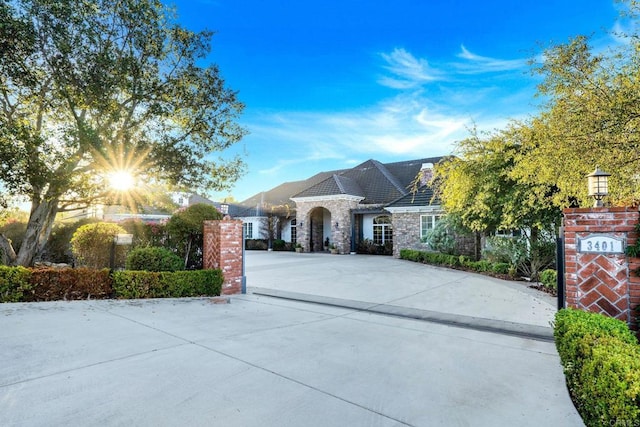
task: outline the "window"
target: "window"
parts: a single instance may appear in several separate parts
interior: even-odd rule
[[[297,243],[297,220],[295,219],[294,218],[291,222],[291,243]]]
[[[392,243],[393,239],[393,233],[392,229],[391,220],[389,216],[380,216],[373,219],[373,242],[378,245],[383,245],[386,243]]]
[[[421,215],[421,237],[422,239],[426,238],[428,232],[434,228],[441,218],[441,215]]]
[[[253,237],[253,223],[247,222],[248,223],[243,223],[243,227],[244,237],[246,239],[252,239]]]

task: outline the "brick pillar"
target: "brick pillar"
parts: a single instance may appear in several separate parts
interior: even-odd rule
[[[226,295],[241,293],[242,289],[243,277],[242,238],[243,224],[241,220],[233,220],[226,216],[224,220],[210,221],[204,221],[203,258],[203,269],[220,269],[224,277],[221,294]]]
[[[635,229],[639,217],[638,208],[608,208],[568,209],[564,210],[565,247],[566,306],[604,314],[624,321],[632,325],[635,319],[634,309],[640,302],[640,280],[633,271],[635,263],[629,263],[624,252],[628,244],[634,244],[637,237]]]

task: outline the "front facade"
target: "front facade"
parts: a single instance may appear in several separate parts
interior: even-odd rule
[[[300,245],[305,252],[320,252],[335,248],[340,253],[391,253],[398,257],[401,248],[425,248],[423,241],[426,232],[434,226],[442,214],[441,208],[427,184],[432,174],[433,165],[443,159],[436,157],[384,164],[374,160],[369,160],[353,168],[319,173],[306,180],[283,184],[269,191],[261,193],[242,203],[248,209],[237,217],[251,228],[251,234],[245,234],[246,238],[280,239]]]

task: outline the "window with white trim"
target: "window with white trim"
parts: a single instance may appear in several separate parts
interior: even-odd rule
[[[391,222],[391,218],[388,216],[379,216],[373,219],[373,242],[378,245],[383,245],[386,243],[393,243],[393,231]]]
[[[247,223],[243,223],[243,230],[244,238],[247,239],[252,239],[253,237],[253,223],[249,222],[245,222]]]
[[[292,219],[291,224],[290,234],[291,236],[291,243],[297,243],[297,221],[296,219]]]
[[[420,219],[421,229],[421,234],[421,239],[425,239],[429,231],[435,228],[436,224],[439,222],[443,215],[421,215]]]

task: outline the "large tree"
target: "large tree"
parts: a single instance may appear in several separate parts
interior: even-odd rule
[[[216,65],[203,66],[210,49],[211,32],[192,32],[177,24],[174,11],[156,0],[0,0],[0,185],[5,193],[24,196],[31,201],[31,209],[26,235],[18,254],[13,254],[7,240],[0,237],[0,247],[16,264],[29,265],[46,242],[57,213],[64,210],[108,200],[107,179],[109,173],[125,169],[138,175],[139,182],[155,183],[164,182],[190,189],[223,189],[242,172],[242,161],[237,158],[225,161],[211,155],[240,140],[245,131],[234,122],[243,108],[234,91],[227,88]]]
[[[572,203],[589,205],[585,176],[598,166],[611,174],[609,202],[613,204],[637,204],[640,199],[639,185],[640,174],[640,35],[636,31],[638,3],[632,0],[628,5],[627,14],[629,29],[627,34],[616,33],[620,42],[608,49],[593,49],[588,37],[578,36],[564,44],[554,46],[544,51],[543,61],[535,64],[534,71],[543,77],[538,93],[546,101],[541,112],[527,124],[528,137],[522,140],[527,147],[527,156],[521,158],[516,171],[517,176],[530,182],[554,184],[558,190],[554,195],[554,203],[564,207]]]

